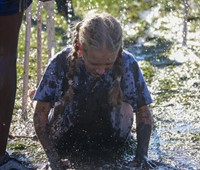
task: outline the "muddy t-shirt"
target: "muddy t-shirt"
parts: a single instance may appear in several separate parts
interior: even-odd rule
[[[76,73],[73,80],[73,88],[74,92],[73,101],[66,105],[65,111],[62,115],[62,120],[59,124],[64,127],[66,132],[72,127],[80,127],[86,131],[90,134],[103,134],[106,136],[111,136],[112,132],[108,129],[112,129],[110,121],[111,119],[109,114],[113,109],[109,101],[109,92],[113,85],[115,80],[113,74],[113,69],[111,69],[104,74],[100,77],[95,77],[90,74],[85,68],[84,61],[80,58],[77,65]],[[66,75],[69,69],[69,58],[70,48],[66,48],[55,56],[50,62],[40,83],[38,87],[35,95],[33,100],[41,101],[50,102],[53,108],[55,103],[64,93],[68,88],[68,81]],[[121,87],[123,94],[123,102],[129,103],[133,107],[133,111],[142,106],[150,104],[152,100],[144,79],[138,64],[133,55],[128,52],[124,50],[122,54],[122,72]],[[58,132],[59,131],[59,127],[57,127]]]

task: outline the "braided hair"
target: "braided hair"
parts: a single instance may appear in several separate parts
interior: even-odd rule
[[[76,24],[73,33],[72,50],[70,54],[70,58],[69,71],[66,76],[68,80],[69,87],[67,91],[65,92],[64,97],[65,102],[70,102],[73,98],[73,90],[72,86],[73,81],[72,80],[76,73],[76,69],[78,58],[80,57],[78,54],[79,48],[80,44],[82,48],[86,53],[87,50],[94,49],[108,50],[112,52],[119,51],[117,58],[113,66],[113,77],[115,80],[114,84],[109,93],[110,99],[110,103],[115,107],[120,106],[122,101],[122,92],[120,86],[121,77],[122,73],[122,64],[121,60],[122,56],[122,29],[120,23],[113,17],[109,14],[104,12],[102,13],[91,13],[86,16],[84,20]]]

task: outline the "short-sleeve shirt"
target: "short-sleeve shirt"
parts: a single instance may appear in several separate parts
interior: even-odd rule
[[[3,15],[10,15],[20,12],[22,12],[27,9],[32,2],[32,0],[0,0],[0,16]]]

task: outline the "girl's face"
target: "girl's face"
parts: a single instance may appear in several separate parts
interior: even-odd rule
[[[112,52],[105,50],[106,51],[101,50],[89,49],[91,50],[87,50],[87,52],[83,51],[83,53],[84,63],[86,68],[93,76],[97,77],[101,76],[107,71],[112,68],[113,65],[117,58],[118,54],[118,50],[114,51],[116,52]]]

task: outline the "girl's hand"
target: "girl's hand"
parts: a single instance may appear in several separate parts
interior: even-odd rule
[[[66,168],[71,168],[71,162],[67,159],[63,159],[61,160],[63,164]]]
[[[66,169],[71,167],[71,164],[69,160],[67,159],[61,159],[57,152],[55,148],[51,147],[52,148],[47,150],[49,151],[46,152],[48,159],[51,169],[52,170],[66,170]]]
[[[134,162],[131,162],[129,165],[132,167],[139,167],[146,170],[150,169],[154,169],[155,167],[160,166],[158,165],[160,164],[155,161],[150,159],[146,156],[142,156],[144,157],[136,158],[132,161]]]
[[[65,170],[70,167],[66,166],[65,165],[60,159],[60,161],[54,162],[50,162],[50,164],[51,170]]]
[[[52,147],[50,150],[49,148],[47,152],[46,152],[48,159],[51,169],[52,170],[64,170],[68,168],[68,165],[64,162],[63,162],[58,154],[54,148]]]
[[[42,170],[65,170],[71,166],[68,166],[68,162],[66,165],[66,162],[62,162],[58,161],[55,165],[55,163],[51,163],[49,162],[44,165],[41,169]]]

